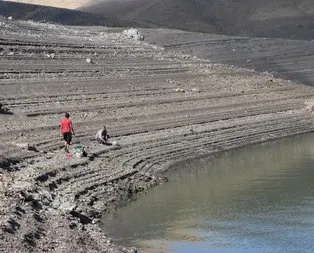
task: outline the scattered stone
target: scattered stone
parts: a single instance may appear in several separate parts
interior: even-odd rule
[[[197,88],[192,88],[191,91],[194,92],[199,92],[201,91]]]
[[[13,18],[14,17],[10,16],[6,19],[11,20],[13,20]]]
[[[27,149],[29,144],[27,143],[12,143],[14,144],[18,147],[25,149]]]
[[[9,108],[4,105],[0,103],[0,114],[12,114],[9,109]]]
[[[186,91],[184,89],[180,88],[177,88],[172,91],[179,92],[185,93],[184,92]]]
[[[30,143],[24,142],[26,143],[16,142],[12,142],[12,144],[16,145],[16,146],[21,148],[24,149],[31,151],[39,152],[36,148],[35,146],[28,144]]]
[[[305,111],[310,112],[314,111],[313,110],[313,105],[308,105],[305,107]]]
[[[35,146],[28,145],[27,148],[27,150],[31,151],[38,152],[38,151]]]
[[[46,54],[46,57],[49,58],[55,59],[56,55],[57,54],[53,53],[51,54]]]
[[[144,35],[141,34],[137,29],[131,28],[132,29],[124,30],[122,34],[127,37],[130,38],[141,41],[145,40],[144,39]]]
[[[92,64],[93,62],[94,61],[90,58],[87,58],[86,61],[87,63]]]
[[[92,224],[97,224],[99,221],[99,219],[95,218],[92,220]]]
[[[304,102],[306,106],[305,107],[305,111],[308,112],[313,112],[314,102],[314,101],[306,101]]]
[[[59,210],[61,210],[65,212],[66,213],[67,213],[71,212],[75,210],[77,206],[68,202],[63,202],[58,204],[61,204],[58,206]]]

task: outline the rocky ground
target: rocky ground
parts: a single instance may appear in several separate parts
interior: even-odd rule
[[[0,104],[0,164],[1,169],[0,234],[0,249],[4,252],[133,252],[137,250],[116,245],[98,227],[98,217],[126,203],[134,196],[166,181],[163,174],[174,163],[246,145],[313,131],[313,120],[312,109],[314,93],[313,88],[246,69],[211,63],[191,56],[168,51],[160,47],[130,38],[119,29],[100,27],[70,27],[0,19]],[[67,159],[59,135],[59,122],[65,111],[70,112],[76,133],[73,147],[79,144],[86,146],[88,157]],[[90,139],[102,125],[107,125],[113,146],[100,146]]]

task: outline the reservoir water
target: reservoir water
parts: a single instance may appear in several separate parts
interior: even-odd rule
[[[303,135],[270,143],[257,145],[226,152],[209,158],[196,160],[177,165],[168,172],[169,183],[152,189],[144,196],[120,209],[115,213],[105,217],[102,221],[103,230],[118,242],[128,246],[137,247],[140,253],[170,253],[245,252],[314,252],[314,135]]]

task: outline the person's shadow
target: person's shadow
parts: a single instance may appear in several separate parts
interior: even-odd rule
[[[113,144],[109,142],[104,142],[103,145],[110,146],[114,145]]]

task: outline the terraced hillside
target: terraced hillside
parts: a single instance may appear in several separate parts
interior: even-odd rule
[[[162,48],[129,38],[120,30],[101,27],[70,27],[6,20],[0,31],[0,103],[9,110],[0,114],[1,199],[0,204],[0,249],[4,252],[71,252],[135,252],[135,250],[117,246],[98,229],[97,220],[101,215],[128,201],[131,196],[165,181],[162,173],[176,162],[207,155],[250,144],[313,131],[312,101],[314,94],[313,88],[248,70],[212,63],[182,54],[168,52]],[[77,134],[74,139],[74,144],[80,143],[87,147],[88,157],[66,159],[59,134],[58,124],[65,111],[70,112]],[[96,132],[103,125],[107,126],[111,139],[117,145],[103,146],[91,140]]]
[[[158,33],[153,29],[141,29],[145,37],[147,42],[155,44],[165,48],[168,51],[186,53],[200,58],[209,60],[211,62],[232,65],[253,69],[260,72],[268,71],[278,77],[309,85],[314,85],[314,41],[302,40],[294,40],[278,38],[265,38],[243,37],[230,36],[200,33],[191,32],[187,32],[176,30],[158,29]]]

